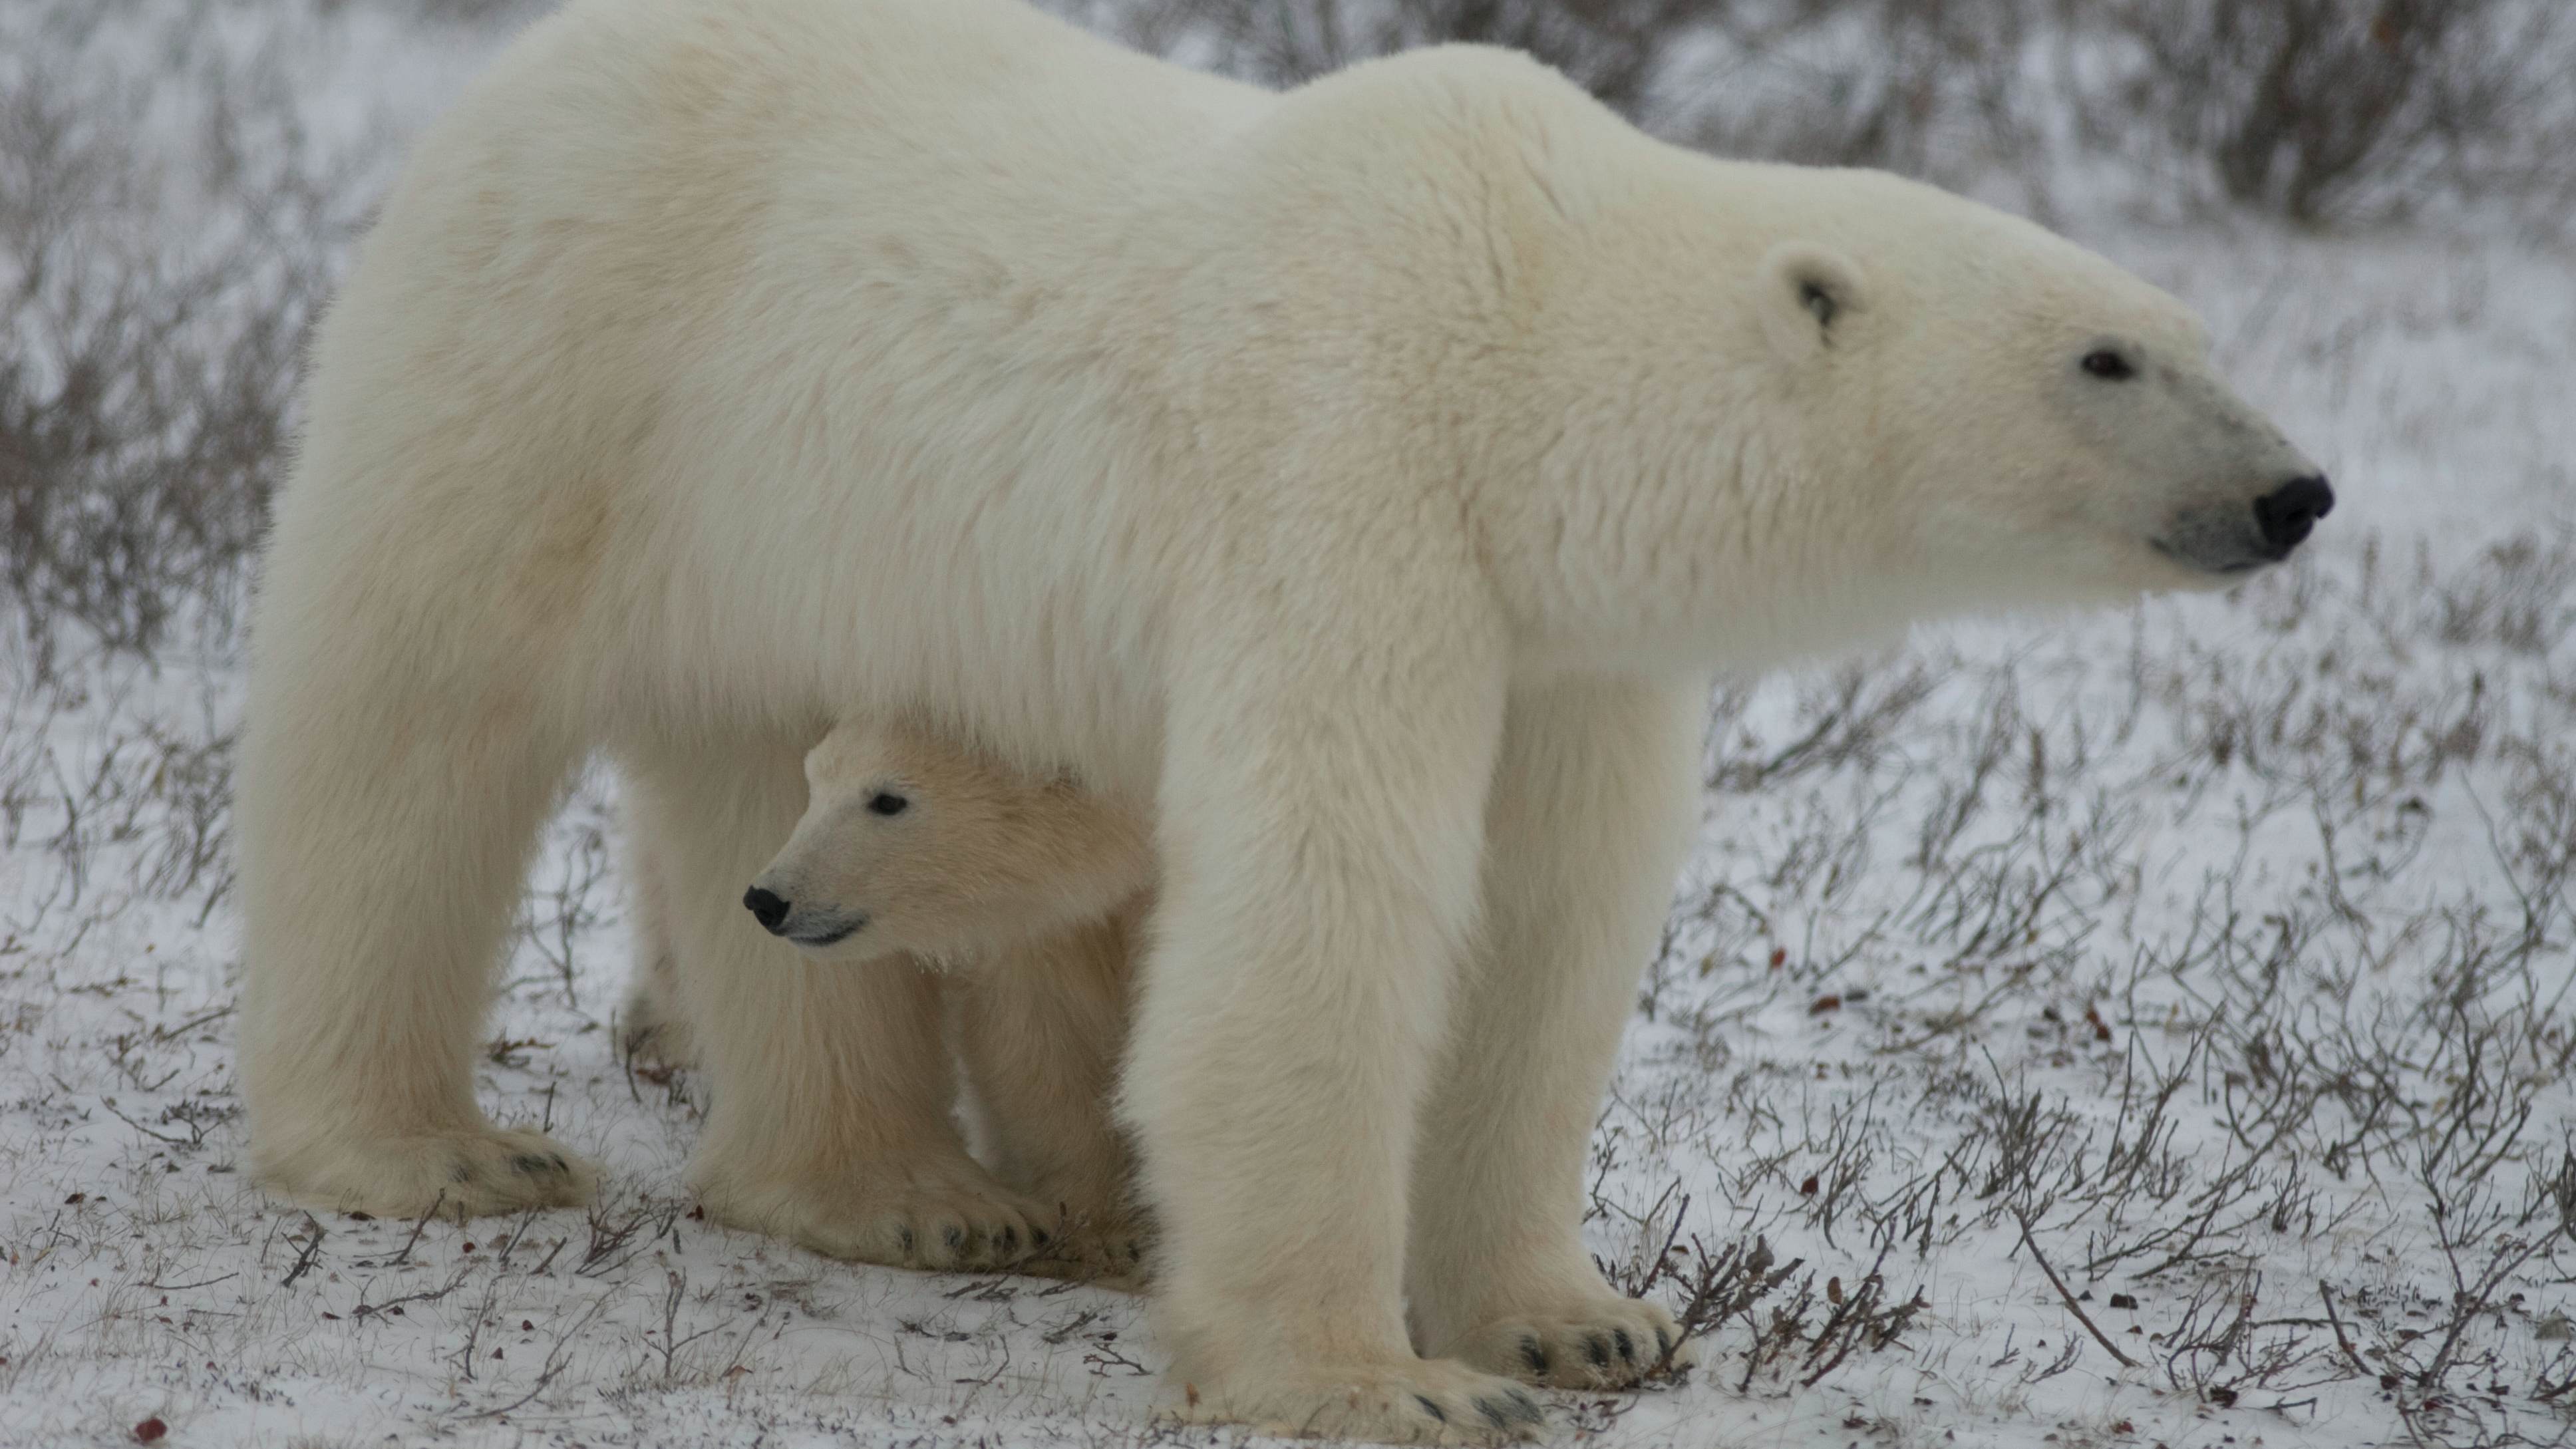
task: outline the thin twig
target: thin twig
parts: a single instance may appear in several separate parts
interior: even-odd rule
[[[400,1251],[392,1258],[386,1261],[388,1266],[398,1266],[408,1262],[412,1251],[422,1235],[428,1222],[436,1216],[444,1200],[444,1189],[442,1189],[429,1207],[414,1224],[413,1230]]]
[[[280,1283],[281,1287],[290,1286],[314,1266],[328,1231],[308,1212],[303,1217],[309,1236],[303,1245],[296,1262]]]
[[[238,1276],[238,1273],[228,1273],[218,1277],[191,1283],[173,1285],[157,1283],[147,1283],[139,1285],[148,1290],[164,1292],[176,1292],[212,1286]]]
[[[2101,1346],[2122,1366],[2134,1369],[2141,1366],[2120,1349],[2094,1322],[2079,1305],[2075,1297],[2042,1253],[2031,1232],[2027,1219],[2016,1209],[2012,1214],[2020,1228],[2022,1241],[2072,1314]]]
[[[2355,1368],[2366,1377],[2377,1378],[2377,1373],[2364,1362],[2337,1315],[2330,1291],[2324,1280],[2320,1279],[2317,1286],[2331,1328],[2338,1346]]]
[[[167,1144],[183,1147],[197,1146],[202,1140],[202,1132],[196,1140],[164,1134],[134,1119],[115,1107],[102,1102],[102,1106],[121,1121],[147,1136]]]

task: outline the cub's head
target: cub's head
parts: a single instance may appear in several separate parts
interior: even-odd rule
[[[1143,885],[1146,853],[1141,833],[1129,819],[1067,779],[1033,777],[958,741],[898,724],[846,723],[834,729],[805,759],[810,801],[787,843],[747,890],[742,902],[764,929],[810,952],[849,963],[905,953],[939,965],[968,959],[1014,939],[1101,915]]]

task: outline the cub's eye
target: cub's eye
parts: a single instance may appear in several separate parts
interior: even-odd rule
[[[2120,353],[2107,349],[2092,351],[2082,359],[2083,371],[2098,379],[2112,381],[2126,380],[2134,376],[2134,368]]]
[[[888,792],[878,792],[867,801],[867,808],[872,814],[891,817],[902,813],[910,806],[907,797]]]

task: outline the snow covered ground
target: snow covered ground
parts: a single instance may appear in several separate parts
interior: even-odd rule
[[[2295,566],[2222,597],[2156,601],[2122,613],[1926,629],[1899,651],[1720,690],[1705,825],[1598,1132],[1590,1242],[1613,1276],[1665,1298],[1704,1338],[1701,1368],[1640,1395],[1559,1397],[1551,1436],[1620,1445],[2349,1445],[2576,1441],[2576,638],[2576,251],[2464,226],[2336,241],[2229,219],[2149,232],[2107,213],[2063,225],[2204,309],[2229,372],[2332,472],[2343,503]],[[627,1070],[612,1046],[626,947],[611,781],[587,778],[552,829],[480,1067],[483,1101],[502,1121],[543,1123],[607,1165],[598,1207],[457,1225],[306,1215],[245,1184],[230,1033],[239,962],[224,846],[237,642],[129,654],[0,655],[0,1443],[345,1444],[1122,1444],[1236,1440],[1151,1421],[1159,1352],[1139,1299],[1030,1278],[910,1274],[843,1264],[701,1222],[679,1182],[699,1116],[689,1078]],[[354,10],[290,52],[319,137],[400,134],[469,74],[498,31]]]

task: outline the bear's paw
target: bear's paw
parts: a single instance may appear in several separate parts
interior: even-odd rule
[[[1509,1379],[1480,1372],[1458,1361],[1410,1358],[1381,1364],[1302,1368],[1276,1376],[1241,1371],[1216,1382],[1181,1381],[1177,1416],[1188,1422],[1242,1422],[1263,1431],[1302,1437],[1360,1440],[1383,1443],[1486,1444],[1533,1439],[1545,1424],[1545,1411],[1535,1396]]]
[[[1674,1373],[1696,1362],[1696,1346],[1683,1339],[1674,1317],[1658,1304],[1605,1293],[1556,1310],[1501,1318],[1473,1330],[1451,1348],[1460,1359],[1479,1368],[1547,1387],[1580,1390],[1629,1387],[1649,1378]]]
[[[701,1189],[709,1215],[739,1228],[781,1236],[829,1257],[932,1271],[990,1271],[1013,1267],[1052,1245],[1054,1214],[1000,1184],[960,1153],[922,1160],[878,1162],[827,1182],[775,1184],[766,1187],[710,1189],[722,1175],[702,1176]]]
[[[596,1191],[597,1175],[591,1164],[538,1132],[490,1128],[374,1138],[357,1145],[314,1145],[262,1166],[258,1175],[263,1186],[306,1205],[385,1218],[463,1218],[586,1204]]]

